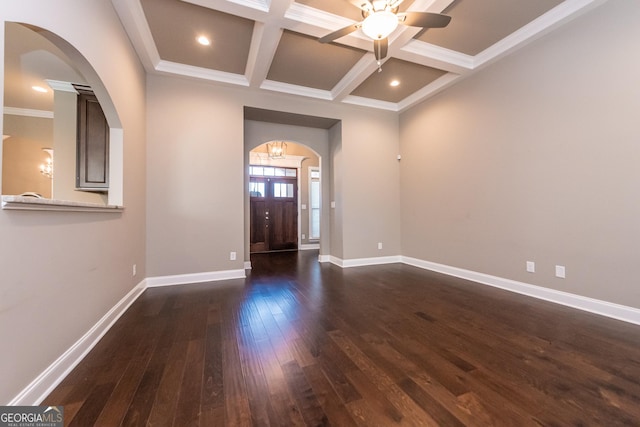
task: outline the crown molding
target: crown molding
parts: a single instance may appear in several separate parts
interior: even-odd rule
[[[54,118],[54,112],[52,111],[41,110],[10,107],[5,106],[3,109],[4,114],[20,116],[41,118],[52,119]]]
[[[397,112],[399,111],[399,104],[395,103],[368,98],[360,97],[359,96],[349,95],[341,101],[348,104],[355,105],[373,108],[390,111]]]
[[[200,79],[225,83],[248,87],[249,83],[248,79],[243,75],[241,75],[219,71],[193,66],[181,64],[169,61],[161,60],[155,68],[155,71],[160,72],[173,74]]]
[[[268,90],[302,96],[325,100],[333,100],[333,98],[330,91],[289,84],[285,83],[268,80],[265,80],[260,87],[260,89]]]

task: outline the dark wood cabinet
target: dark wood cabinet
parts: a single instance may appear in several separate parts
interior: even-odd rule
[[[77,148],[76,189],[90,191],[107,191],[109,186],[109,127],[102,109],[93,91],[89,87],[76,85],[75,87],[78,92],[77,131]]]

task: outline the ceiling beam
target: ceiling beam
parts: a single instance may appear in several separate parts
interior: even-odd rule
[[[150,31],[140,0],[112,0],[115,9],[126,30],[129,37],[143,65],[148,72],[153,72],[160,61],[160,56]]]
[[[262,22],[256,21],[252,37],[245,75],[251,87],[259,88],[266,79],[283,32],[282,27],[282,22],[287,11],[293,2],[293,0],[272,0],[270,5],[269,14],[269,19]]]

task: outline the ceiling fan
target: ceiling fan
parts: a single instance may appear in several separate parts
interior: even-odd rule
[[[399,7],[403,0],[365,0],[360,6],[364,20],[333,32],[318,39],[320,43],[327,43],[347,35],[360,28],[369,37],[374,41],[374,53],[379,66],[388,53],[388,37],[396,28],[400,24],[417,27],[430,28],[443,28],[449,24],[451,17],[443,14],[426,12],[410,12],[398,13]]]

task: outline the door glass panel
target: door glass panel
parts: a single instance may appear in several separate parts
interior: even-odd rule
[[[264,198],[265,196],[265,183],[261,182],[250,182],[249,190],[250,194],[250,197],[260,197]]]
[[[274,183],[274,191],[273,196],[276,198],[291,198],[295,196],[293,194],[294,190],[294,185],[289,183]]]

